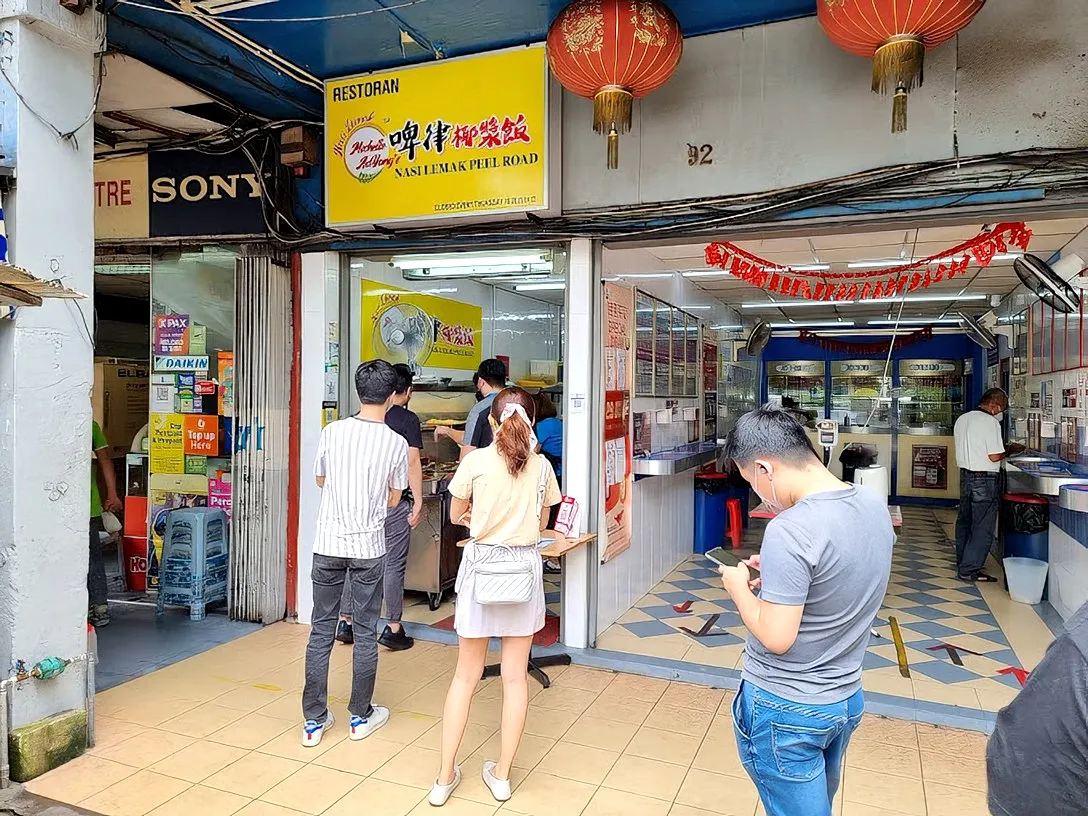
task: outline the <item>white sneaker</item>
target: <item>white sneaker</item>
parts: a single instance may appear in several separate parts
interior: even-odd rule
[[[454,779],[449,785],[442,785],[436,780],[428,797],[428,801],[431,806],[438,807],[445,805],[455,790],[461,782],[462,776],[460,768],[455,766],[454,771]]]
[[[324,732],[329,729],[334,725],[335,721],[333,713],[330,708],[327,712],[325,721],[321,723],[311,720],[305,723],[301,742],[304,747],[315,747],[319,745],[322,739]]]
[[[350,725],[350,739],[354,741],[364,740],[387,723],[391,715],[387,708],[378,706],[372,706],[372,712],[368,717],[364,718],[352,714]]]
[[[483,780],[491,792],[496,801],[505,802],[509,800],[512,794],[510,779],[502,780],[498,779],[495,775],[496,763],[492,761],[485,761],[483,765],[482,776]]]

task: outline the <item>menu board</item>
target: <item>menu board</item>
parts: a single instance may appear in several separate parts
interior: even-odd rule
[[[654,396],[654,300],[640,292],[636,292],[636,352],[635,391],[637,396]]]
[[[698,392],[699,356],[699,336],[697,319],[685,313],[685,332],[686,362],[685,396],[696,396]]]
[[[654,360],[655,364],[654,381],[654,395],[660,397],[670,395],[670,375],[672,322],[671,307],[659,302],[655,305],[654,342]]]
[[[685,388],[686,354],[686,315],[677,308],[672,308],[672,314],[673,318],[672,323],[673,338],[672,349],[672,357],[671,396],[679,396],[686,394]]]

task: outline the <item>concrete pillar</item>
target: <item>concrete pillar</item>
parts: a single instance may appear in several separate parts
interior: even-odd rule
[[[93,352],[93,126],[91,119],[97,76],[95,53],[103,34],[104,21],[92,10],[78,16],[52,0],[0,0],[0,102],[0,164],[15,168],[14,188],[3,197],[10,260],[42,278],[55,279],[89,296],[85,302],[49,301],[39,308],[20,308],[13,319],[0,321],[0,676],[9,676],[16,659],[31,664],[47,656],[73,657],[86,651],[91,389]],[[80,664],[55,680],[22,684],[13,693],[12,725],[18,727],[68,709],[83,708],[85,668]]]

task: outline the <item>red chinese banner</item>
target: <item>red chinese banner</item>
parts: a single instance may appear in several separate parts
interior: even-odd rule
[[[705,248],[706,263],[726,271],[731,275],[772,294],[818,301],[854,301],[898,297],[964,273],[974,263],[983,268],[988,266],[996,255],[1008,252],[1011,246],[1027,251],[1032,233],[1023,222],[1001,224],[937,255],[890,269],[841,272],[795,270],[758,257],[729,242],[713,242]]]
[[[813,332],[805,330],[799,330],[799,341],[816,345],[826,350],[863,356],[882,355],[887,354],[891,341],[887,340],[860,342],[851,342],[838,340],[821,336]],[[903,348],[932,338],[932,330],[929,326],[909,334],[895,339],[895,348]]]

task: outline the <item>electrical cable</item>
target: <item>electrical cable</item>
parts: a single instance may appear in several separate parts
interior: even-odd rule
[[[365,17],[380,13],[393,12],[431,1],[429,0],[402,0],[395,5],[360,11],[318,16],[287,18],[255,18],[231,16],[226,14],[214,14],[203,12],[213,19],[221,21],[245,23],[304,23],[332,21]],[[155,6],[135,0],[114,0],[118,4],[171,15],[193,17],[194,13],[181,9],[170,9]]]

